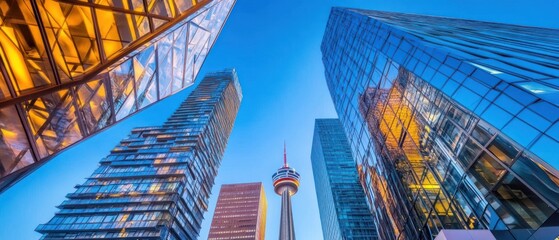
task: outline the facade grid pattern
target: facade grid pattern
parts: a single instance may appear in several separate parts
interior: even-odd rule
[[[246,240],[265,240],[267,201],[262,183],[241,183],[239,184],[224,184],[221,188],[216,206],[209,234],[208,240],[227,240],[231,239]]]
[[[197,239],[210,194],[242,97],[235,70],[209,73],[178,109],[162,126],[134,128],[129,137],[121,141],[106,158],[102,159],[98,168],[84,183],[76,186],[76,191],[67,195],[67,199],[59,207],[60,211],[47,223],[38,226],[36,230],[43,234],[42,239]]]
[[[559,235],[559,185],[558,162],[554,152],[559,146],[559,71],[558,30],[445,18],[362,10],[334,8],[328,22],[322,45],[323,59],[328,87],[360,169],[359,175],[377,226],[381,239],[432,239],[443,229],[489,229],[499,239],[535,239],[554,238]]]
[[[324,239],[364,240],[377,239],[377,232],[373,220],[372,214],[369,210],[363,189],[360,184],[354,159],[342,125],[338,119],[316,119],[311,156],[312,165],[315,185]]]

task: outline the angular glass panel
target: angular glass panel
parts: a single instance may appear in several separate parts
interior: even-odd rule
[[[162,25],[168,22],[168,21],[160,19],[154,18],[152,18],[152,23],[153,21],[154,28],[158,28]]]
[[[109,57],[113,55],[118,51],[129,45],[130,43],[148,33],[149,33],[149,23],[147,17],[143,16],[121,13],[116,11],[96,9],[95,14],[96,12],[100,35],[101,38],[106,57]]]
[[[44,0],[41,5],[40,9],[43,22],[53,54],[54,60],[59,70],[60,75],[63,81],[82,74],[90,68],[100,63],[99,52],[97,46],[93,20],[91,8],[74,4],[60,2],[53,0]]]
[[[518,153],[518,149],[511,143],[500,136],[497,136],[493,141],[487,148],[490,152],[494,154],[497,158],[498,159],[508,164],[510,164],[514,158]]]
[[[159,91],[159,95],[160,99],[164,98],[168,96],[172,93],[173,68],[172,61],[172,54],[169,53],[172,47],[173,41],[173,34],[171,33],[166,36],[159,41],[157,46],[158,62],[158,71]]]
[[[174,0],[175,4],[176,2],[177,7],[181,13],[191,8],[197,2],[190,0]]]
[[[156,15],[164,17],[174,17],[178,15],[180,13],[178,13],[175,5],[173,0],[148,0],[148,4],[149,12]]]
[[[559,169],[559,162],[555,160],[557,156],[557,149],[559,149],[559,142],[545,135],[544,135],[540,137],[540,138],[530,149],[532,153],[536,154],[536,155],[556,169]]]
[[[0,76],[0,100],[5,100],[3,99],[11,98],[11,95],[5,81],[5,80],[1,73]]]
[[[185,25],[174,32],[175,44],[174,42],[172,50],[173,72],[173,77],[172,92],[175,93],[183,88],[183,82],[185,63],[184,65],[186,55],[185,53],[187,49],[187,25]]]
[[[559,178],[555,176],[550,172],[542,165],[537,163],[526,155],[521,155],[517,160],[512,166],[512,170],[519,175],[521,179],[525,181],[530,187],[534,189],[540,194],[545,197],[548,201],[553,203],[557,207],[559,207]]]
[[[80,109],[84,124],[88,130],[88,134],[94,133],[98,130],[103,128],[111,122],[112,110],[108,101],[107,100],[105,85],[103,80],[95,80],[76,87],[77,101],[79,109]]]
[[[141,92],[138,92],[138,99],[137,99],[140,110],[141,109],[150,104],[157,101],[157,87],[156,74],[154,74],[148,82],[145,90]],[[144,82],[141,83],[144,84]]]
[[[503,204],[496,211],[506,222],[506,219],[514,218],[517,221],[507,223],[508,226],[513,229],[522,228],[528,228],[537,229],[556,209],[548,205],[541,199],[530,189],[516,178],[509,174],[494,192],[497,198]]]
[[[447,144],[450,148],[450,149],[454,151],[456,149],[461,138],[462,137],[461,130],[455,126],[452,122],[447,120],[448,121],[445,121],[441,129],[441,135],[443,139],[445,144]]]
[[[448,110],[447,115],[450,119],[454,120],[458,125],[464,129],[467,129],[468,126],[471,118],[469,114],[466,113],[460,109],[455,106],[453,106],[451,105]]]
[[[23,106],[27,112],[28,120],[32,129],[32,132],[36,140],[41,156],[45,157],[62,149],[81,139],[83,134],[78,123],[78,119],[74,101],[76,101],[72,93],[73,90],[60,90],[60,91],[50,94],[25,102]]]
[[[473,175],[479,177],[476,179],[482,180],[487,187],[491,187],[497,182],[498,178],[504,174],[506,170],[492,157],[488,154],[484,152],[470,170]]]
[[[134,69],[132,63],[134,59],[129,59],[117,67],[110,71],[110,75],[112,91],[114,111],[116,114],[117,121],[123,118],[136,111],[135,99],[134,82]]]
[[[118,8],[135,11],[140,12],[144,12],[144,5],[143,0],[95,0],[94,2],[97,4],[114,7],[114,8]]]
[[[492,136],[492,134],[491,134],[482,127],[479,126],[481,125],[476,125],[472,131],[471,136],[475,139],[483,146],[489,141]]]
[[[11,106],[0,109],[0,177],[2,177],[34,162],[31,152],[30,146],[24,130],[15,108],[14,106]]]
[[[8,1],[2,1],[2,9],[0,13],[0,53],[0,57],[6,69],[13,86],[16,94],[20,95],[32,89],[52,84],[53,77],[52,72],[38,26],[34,17],[30,1],[21,1],[12,0]],[[2,85],[6,83],[0,83],[0,89],[5,98],[9,96]]]
[[[481,152],[482,148],[477,144],[469,138],[468,139],[462,149],[461,153],[457,157],[463,165],[464,167],[468,167],[469,165],[476,156]]]
[[[516,142],[522,146],[527,147],[539,134],[540,136],[540,131],[537,130],[529,125],[525,122],[517,118],[513,118],[501,131],[507,136],[511,138],[516,140]]]
[[[144,49],[140,54],[136,55],[133,59],[133,67],[137,97],[139,108],[143,108],[145,106],[157,101],[156,75],[156,71],[155,56],[154,46],[153,45],[148,48]]]

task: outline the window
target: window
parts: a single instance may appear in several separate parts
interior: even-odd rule
[[[512,160],[518,153],[518,151],[510,142],[499,136],[497,136],[493,142],[488,146],[488,150],[492,153],[500,160],[508,164],[511,164]]]
[[[543,166],[535,162],[526,155],[521,155],[518,159],[512,166],[512,170],[519,175],[521,179],[525,181],[528,185],[534,189],[549,201],[557,207],[559,207],[559,179],[551,173]]]
[[[495,159],[488,154],[484,152],[477,161],[474,165],[470,172],[480,180],[488,187],[490,188],[497,182],[498,178],[504,174],[505,170],[503,166],[498,163]]]
[[[500,186],[494,191],[495,195],[502,204],[499,208],[496,209],[500,216],[504,219],[510,219],[511,215],[516,221],[506,222],[510,228],[530,228],[535,229],[539,227],[556,209],[548,205],[531,190],[510,173],[504,179]]]

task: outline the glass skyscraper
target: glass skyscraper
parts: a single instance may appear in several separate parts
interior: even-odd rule
[[[377,235],[371,212],[369,210],[364,193],[359,181],[355,163],[343,127],[338,119],[316,119],[312,146],[311,159],[315,185],[324,239],[335,240],[366,240],[377,239]]]
[[[208,240],[265,240],[266,219],[267,207],[267,201],[263,184],[260,182],[256,183],[223,184],[221,187],[210,230]]]
[[[38,226],[36,230],[44,235],[41,239],[180,239],[197,239],[204,213],[207,209],[209,195],[242,99],[240,86],[234,69],[220,72],[209,73],[172,116],[162,126],[134,128],[127,139],[122,140],[107,157],[101,160],[99,168],[82,184],[76,186],[76,191],[67,195],[67,199],[59,206],[60,210],[49,222]]]
[[[216,39],[236,0],[131,0],[75,1],[40,0],[36,1],[18,0],[5,0],[0,3],[0,191],[63,149],[192,84],[203,62]]]
[[[351,9],[334,8],[331,13],[322,43],[323,60],[328,87],[359,167],[359,173],[381,239],[432,239],[443,229],[489,229],[497,239],[555,239],[559,234],[559,162],[556,154],[559,144],[559,30],[437,17]]]

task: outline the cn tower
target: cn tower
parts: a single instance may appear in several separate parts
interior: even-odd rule
[[[285,143],[284,144],[284,162],[282,167],[278,169],[276,173],[272,175],[273,181],[274,189],[276,193],[282,197],[280,227],[279,240],[295,240],[294,226],[293,221],[291,202],[291,196],[295,194],[298,191],[300,175],[292,168],[288,166],[287,161]]]

